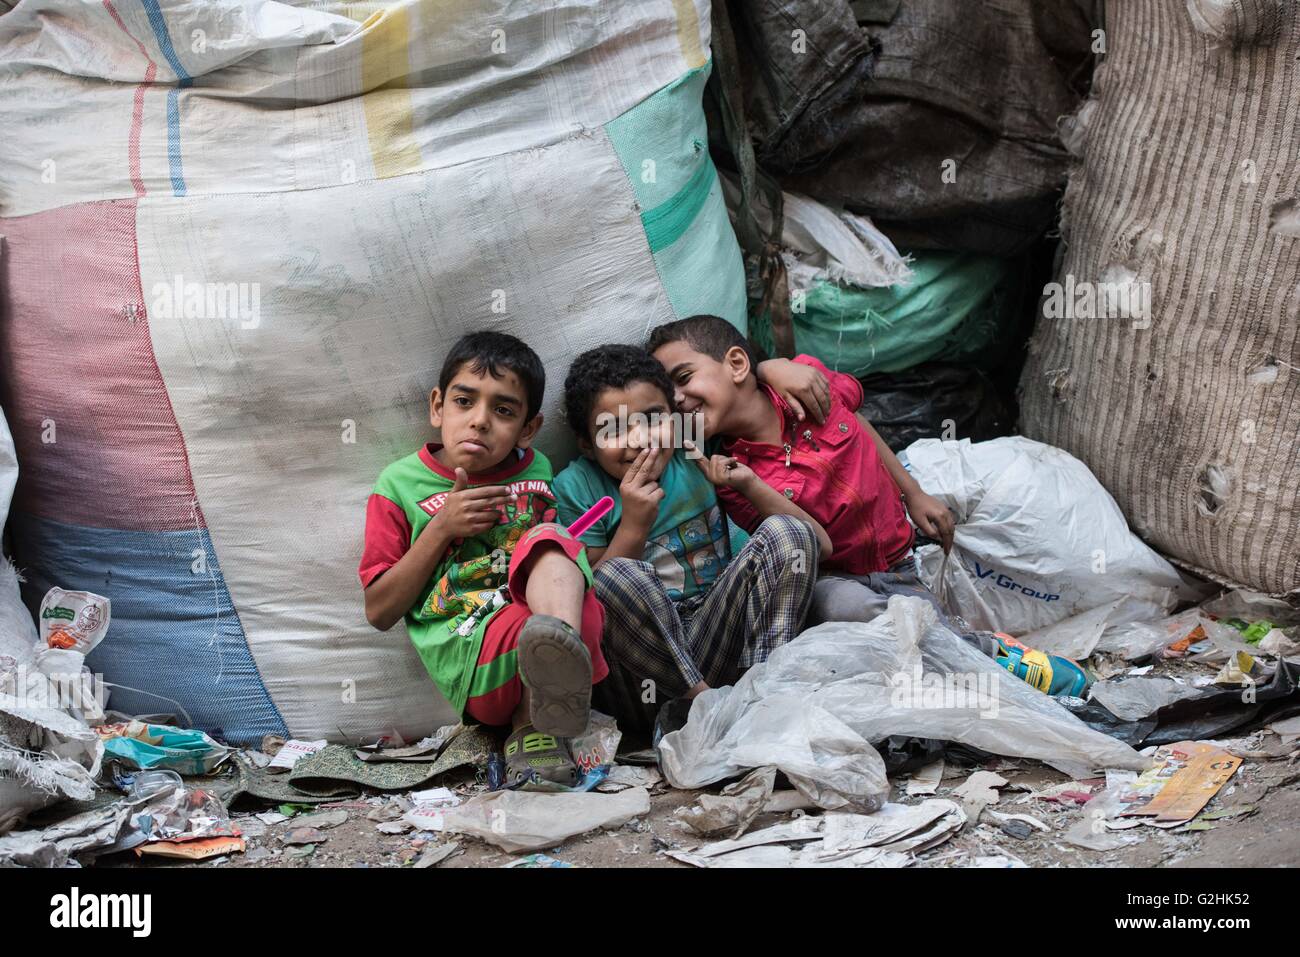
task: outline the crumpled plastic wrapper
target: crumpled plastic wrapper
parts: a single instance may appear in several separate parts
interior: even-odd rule
[[[556,846],[571,837],[601,828],[615,828],[649,813],[649,792],[638,787],[611,794],[588,792],[545,793],[504,790],[480,795],[444,812],[444,830],[476,836],[510,853],[540,850]]]
[[[1075,777],[1086,777],[1094,768],[1144,769],[1148,762],[1129,746],[1088,727],[1053,700],[1008,673],[939,623],[932,606],[919,599],[894,595],[885,614],[868,623],[828,623],[809,630],[748,671],[734,686],[706,690],[694,700],[686,726],[663,737],[659,745],[660,767],[672,787],[698,789],[755,767],[774,765],[810,800],[828,810],[850,808],[870,813],[882,806],[889,792],[883,761],[872,744],[896,735],[959,742],[997,754],[1038,759]]]

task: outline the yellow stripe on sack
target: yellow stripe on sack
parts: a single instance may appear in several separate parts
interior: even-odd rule
[[[672,0],[676,21],[677,37],[688,69],[695,69],[705,64],[706,56],[701,46],[698,14],[693,0]]]
[[[362,23],[362,74],[363,106],[372,161],[376,178],[386,178],[420,169],[421,155],[413,136],[412,101],[408,87],[410,27],[409,9],[404,6],[379,9]]]

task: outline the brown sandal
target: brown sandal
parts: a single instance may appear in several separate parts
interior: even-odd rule
[[[575,738],[587,729],[590,713],[592,666],[590,654],[582,640],[566,622],[551,616],[534,614],[524,623],[518,643],[518,669],[521,680],[531,693],[530,718],[535,728],[547,734]]]

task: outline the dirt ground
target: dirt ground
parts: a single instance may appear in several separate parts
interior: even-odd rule
[[[1248,759],[1208,806],[1206,811],[1255,807],[1254,811],[1218,820],[1213,830],[1189,832],[1142,826],[1122,833],[1137,835],[1137,843],[1110,851],[1087,850],[1064,841],[1064,831],[1087,815],[1086,806],[1028,797],[1030,793],[1070,779],[1064,775],[1033,761],[993,760],[984,766],[1008,779],[992,809],[1003,813],[1030,814],[1051,829],[1019,839],[1003,832],[987,813],[943,844],[915,856],[914,867],[972,867],[977,858],[1010,857],[1032,867],[1275,867],[1300,865],[1300,773],[1300,762],[1293,753],[1288,759]],[[231,868],[412,867],[429,848],[456,841],[457,852],[434,867],[503,867],[526,856],[507,854],[476,839],[428,832],[387,835],[368,816],[389,799],[377,797],[323,807],[347,810],[348,821],[325,831],[326,839],[309,852],[284,845],[280,839],[294,826],[294,819],[266,826],[249,812],[231,815],[247,832],[247,851],[214,861],[192,862],[137,860],[131,852],[100,861],[99,866],[208,867]],[[667,850],[686,850],[706,842],[673,815],[677,809],[691,805],[700,792],[672,790],[661,784],[652,790],[650,815],[619,828],[575,837],[546,852],[552,858],[577,867],[688,867],[663,853]],[[951,794],[977,767],[948,764],[936,796],[961,801]],[[445,783],[466,797],[484,788],[468,776]],[[904,776],[894,781],[891,800],[914,805],[925,798],[906,796]],[[786,814],[761,814],[749,831],[780,822]]]

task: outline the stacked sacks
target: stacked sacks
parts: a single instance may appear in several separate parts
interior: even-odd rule
[[[1098,0],[854,0],[749,0],[729,5],[748,82],[744,91],[759,163],[789,188],[873,218],[894,240],[912,249],[957,250],[1006,256],[1028,248],[1053,225],[1070,158],[1057,132],[1057,117],[1073,111],[1087,91],[1094,57],[1103,47]]]
[[[709,156],[700,99],[709,69],[708,4],[584,2],[536,11],[498,0],[431,9],[424,4],[125,3],[30,0],[0,19],[0,79],[8,91],[1,158],[0,387],[22,467],[10,527],[16,561],[26,572],[29,606],[53,585],[102,593],[113,601],[113,635],[88,660],[115,685],[114,707],[133,714],[185,710],[198,728],[242,744],[270,733],[357,740],[392,729],[419,736],[451,718],[401,629],[377,634],[365,623],[357,574],[366,496],[381,467],[427,439],[426,397],[451,341],[473,328],[512,331],[531,343],[558,379],[575,353],[605,340],[639,341],[651,326],[699,311],[745,323],[743,269]],[[541,443],[549,451],[564,441],[553,381]]]
[[[1294,159],[1300,112],[1291,84],[1300,48],[1300,7],[1275,0],[1189,0],[1185,5],[1145,0],[1107,3],[1108,52],[1091,99],[1069,125],[1077,160],[1063,213],[1064,258],[1056,277],[1064,302],[1039,319],[1022,381],[1024,433],[1067,450],[1088,464],[1143,537],[1179,563],[1209,577],[1277,595],[1300,591],[1300,369],[1300,175]],[[1097,293],[1112,293],[1102,309]]]
[[[735,37],[734,51],[720,42],[718,56],[737,58],[743,90],[720,89],[722,101],[743,103],[757,163],[786,187],[783,243],[791,297],[790,324],[796,348],[864,380],[868,408],[890,446],[900,449],[919,436],[986,438],[1006,433],[1014,421],[1014,392],[1031,323],[1033,287],[1045,280],[1049,257],[1042,239],[1053,224],[1070,159],[1055,122],[1087,92],[1097,39],[1097,0],[1072,0],[1043,9],[1027,0],[991,5],[972,21],[968,5],[951,0],[760,0],[726,9]],[[810,250],[800,237],[808,220],[837,218],[870,255],[898,260],[897,241],[910,267],[871,276],[850,268],[831,243]],[[781,310],[763,314],[779,282],[756,260],[751,271],[752,338],[770,353],[786,348]]]
[[[783,193],[782,254],[791,296],[791,320],[798,352],[815,355],[831,368],[862,379],[865,413],[889,445],[897,450],[922,437],[961,437],[979,440],[1005,434],[1013,420],[1000,393],[987,374],[996,370],[1023,339],[1028,298],[1020,261],[966,252],[919,252],[905,257],[868,218],[828,207],[800,194]],[[751,339],[771,355],[777,352],[770,324],[756,314],[751,322]],[[733,219],[739,215],[740,192],[732,177],[724,176],[724,187]],[[750,257],[750,302],[757,305],[763,296],[756,261]],[[752,208],[760,228],[770,230],[773,216],[761,196]]]

